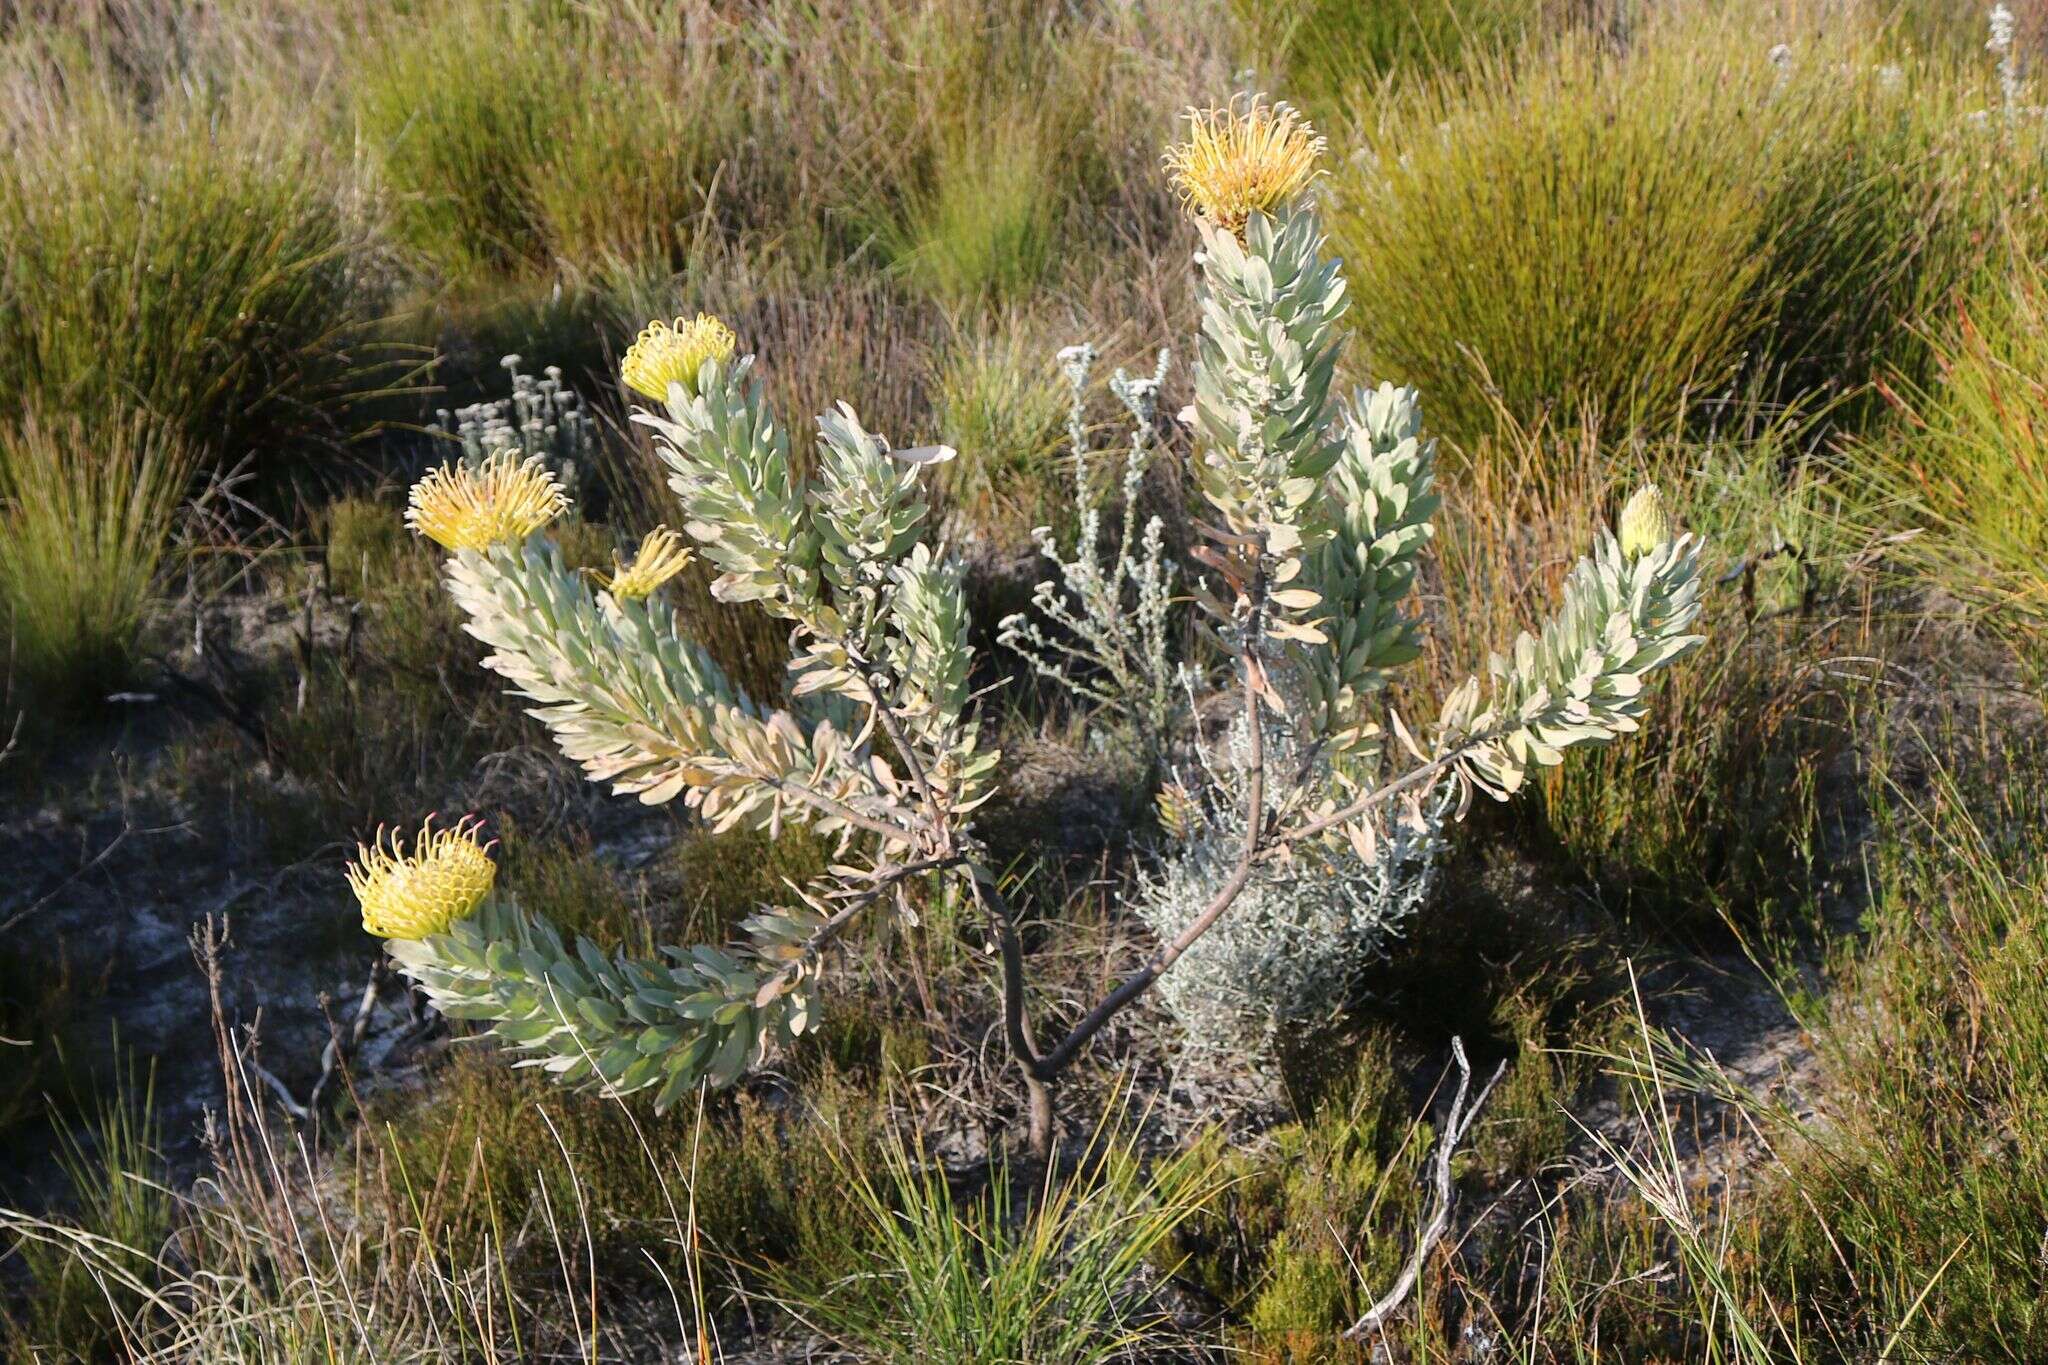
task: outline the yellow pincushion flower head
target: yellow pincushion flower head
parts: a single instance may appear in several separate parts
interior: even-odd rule
[[[450,551],[483,550],[496,543],[517,544],[567,510],[569,503],[563,489],[538,455],[522,461],[506,448],[486,456],[479,465],[457,462],[431,471],[410,490],[406,522],[416,533],[426,536]]]
[[[1656,484],[1648,484],[1632,495],[1620,513],[1617,540],[1624,555],[1632,560],[1649,554],[1671,538],[1670,520]]]
[[[631,389],[657,402],[667,402],[670,384],[679,384],[694,394],[701,368],[706,360],[730,361],[738,343],[734,331],[718,318],[701,313],[692,319],[677,318],[672,326],[658,319],[649,324],[628,349],[621,364],[621,377]]]
[[[645,536],[631,564],[623,563],[614,555],[615,572],[605,587],[614,597],[622,600],[645,598],[691,563],[692,552],[679,534],[663,526]]]
[[[1316,163],[1327,143],[1288,103],[1267,104],[1262,96],[1255,95],[1219,109],[1189,109],[1189,142],[1169,147],[1163,157],[1165,168],[1189,212],[1240,237],[1252,212],[1268,214],[1300,194],[1320,172]]]
[[[418,940],[446,932],[455,923],[472,915],[492,889],[496,869],[486,844],[480,842],[481,822],[467,817],[450,828],[436,830],[429,815],[408,853],[396,831],[380,831],[373,846],[359,846],[357,858],[347,869],[348,882],[360,902],[365,931],[382,938]]]

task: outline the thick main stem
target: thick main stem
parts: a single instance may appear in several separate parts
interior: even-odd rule
[[[1254,651],[1262,636],[1263,582],[1254,585],[1252,617],[1246,631],[1246,656],[1240,667],[1247,727],[1246,834],[1236,866],[1194,920],[1091,1010],[1049,1052],[1039,1053],[1033,1040],[1026,1008],[1022,948],[1009,907],[991,884],[988,891],[996,904],[983,906],[992,920],[1003,965],[1003,1010],[1006,1042],[1025,1082],[1029,1107],[1029,1142],[1034,1156],[1049,1156],[1052,1124],[1051,1087],[1077,1054],[1109,1021],[1140,996],[1225,914],[1250,883],[1259,857],[1265,830],[1265,760],[1262,712]],[[976,879],[976,899],[982,900],[982,882]]]
[[[1107,1023],[1146,990],[1225,914],[1251,881],[1259,854],[1264,823],[1264,752],[1260,703],[1248,667],[1245,672],[1245,702],[1248,725],[1247,829],[1244,844],[1234,870],[1194,920],[1075,1025],[1053,1049],[1040,1058],[1038,1070],[1042,1076],[1056,1075]]]

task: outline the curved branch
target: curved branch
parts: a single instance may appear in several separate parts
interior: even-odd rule
[[[1259,851],[1259,858],[1271,856],[1293,844],[1347,824],[1369,810],[1412,788],[1424,785],[1450,767],[1480,741],[1475,739],[1461,743],[1394,780],[1358,798],[1333,813],[1320,817],[1292,830],[1275,834]]]
[[[777,776],[761,776],[754,779],[777,793],[811,806],[820,811],[896,842],[913,843],[918,832],[912,827],[869,815],[839,800],[799,783]]]
[[[1454,1197],[1449,1163],[1506,1069],[1504,1058],[1467,1109],[1466,1101],[1472,1070],[1460,1037],[1452,1037],[1452,1052],[1461,1075],[1434,1160],[1434,1182],[1437,1199],[1436,1210],[1422,1229],[1410,1258],[1391,1288],[1342,1334],[1347,1340],[1359,1340],[1378,1327],[1411,1294],[1427,1257],[1448,1230]]]
[[[1037,1060],[1032,1069],[1040,1080],[1049,1080],[1070,1063],[1075,1053],[1175,963],[1230,908],[1249,883],[1260,855],[1265,815],[1265,763],[1261,709],[1250,661],[1242,669],[1247,723],[1247,827],[1243,849],[1231,874],[1193,921],[1075,1025],[1059,1043]]]

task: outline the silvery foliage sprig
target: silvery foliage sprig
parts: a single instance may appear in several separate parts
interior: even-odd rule
[[[1164,745],[1178,695],[1171,653],[1173,590],[1179,570],[1167,555],[1163,520],[1155,514],[1138,530],[1142,483],[1157,454],[1157,403],[1171,357],[1162,349],[1152,375],[1132,377],[1119,367],[1108,384],[1132,421],[1118,489],[1123,511],[1113,558],[1103,567],[1101,483],[1092,470],[1095,457],[1086,422],[1087,385],[1098,355],[1091,345],[1066,346],[1057,356],[1072,391],[1068,426],[1077,532],[1072,555],[1062,552],[1051,526],[1034,527],[1033,539],[1057,573],[1035,585],[1031,611],[1012,614],[1000,623],[999,643],[1018,652],[1033,670],[1132,723],[1149,753]]]
[[[577,492],[582,474],[590,466],[595,450],[595,429],[579,394],[563,380],[561,367],[550,365],[537,377],[524,372],[522,356],[508,353],[499,363],[509,374],[513,390],[507,398],[436,412],[441,428],[462,443],[464,458],[475,464],[500,450],[515,450],[522,459],[540,456],[571,496]]]
[[[1314,213],[1303,207],[1279,219],[1252,214],[1242,244],[1232,233],[1203,225],[1200,340],[1193,417],[1205,450],[1196,467],[1199,488],[1232,533],[1259,537],[1270,555],[1288,557],[1313,533],[1315,493],[1340,452],[1328,420],[1328,401],[1341,342],[1336,326],[1346,306],[1346,287],[1336,260],[1322,258],[1320,227]]]
[[[1424,437],[1418,391],[1382,383],[1376,390],[1359,392],[1341,414],[1341,450],[1324,483],[1330,528],[1306,564],[1305,582],[1321,598],[1315,609],[1320,639],[1290,644],[1289,653],[1310,708],[1308,729],[1325,740],[1333,759],[1351,760],[1341,771],[1371,766],[1382,729],[1371,714],[1371,703],[1386,688],[1392,670],[1420,656],[1417,623],[1401,607],[1414,585],[1422,551],[1434,536],[1433,517],[1441,502],[1434,483],[1436,439]]]
[[[1356,997],[1365,972],[1434,890],[1455,793],[1447,786],[1407,810],[1364,850],[1344,841],[1259,868],[1231,908],[1159,982],[1162,1000],[1183,1030],[1183,1064],[1199,1074],[1248,1071],[1254,1080],[1270,1083],[1280,1038],[1324,1028]],[[1194,770],[1178,772],[1161,795],[1162,855],[1144,871],[1130,903],[1154,935],[1167,942],[1183,931],[1231,874],[1248,835],[1246,816],[1246,718],[1237,716],[1218,745],[1196,744]],[[1265,714],[1265,761],[1282,771],[1299,770],[1312,783],[1330,784],[1330,755],[1305,753],[1302,737],[1286,718]],[[1264,799],[1269,820],[1280,818],[1287,800],[1280,790],[1268,790]]]
[[[493,649],[482,662],[536,704],[531,713],[549,727],[563,753],[581,765],[587,777],[653,805],[679,797],[721,830],[742,822],[773,828],[786,819],[811,820],[826,834],[842,834],[850,827],[843,816],[790,798],[797,787],[824,794],[849,810],[886,817],[888,806],[852,745],[829,717],[810,718],[756,704],[732,683],[710,654],[683,634],[673,608],[658,599],[619,601],[564,564],[558,548],[536,535],[523,546],[458,552],[446,567],[447,588],[467,618],[466,631]]]
[[[996,754],[979,752],[977,727],[967,714],[966,680],[972,658],[959,568],[921,545],[928,505],[919,494],[919,476],[931,447],[900,453],[865,427],[847,404],[819,418],[819,477],[808,486],[796,476],[786,434],[769,413],[749,356],[730,364],[706,360],[696,393],[674,386],[665,416],[641,412],[634,417],[657,432],[656,448],[688,518],[686,528],[721,572],[712,595],[729,602],[753,601],[797,623],[802,638],[793,664],[797,696],[826,693],[887,712],[931,749],[922,762],[925,777],[968,808],[984,797]],[[884,761],[874,768],[886,785],[904,782]]]
[[[1236,549],[1235,571],[1257,568],[1286,619],[1262,623],[1310,695],[1314,739],[1343,753],[1374,736],[1367,708],[1384,686],[1386,671],[1416,656],[1415,625],[1401,613],[1436,506],[1433,444],[1422,440],[1417,396],[1387,385],[1332,404],[1328,391],[1339,342],[1332,326],[1344,307],[1344,284],[1334,259],[1326,259],[1315,213],[1304,203],[1275,221],[1254,213],[1241,244],[1229,233],[1204,225],[1201,362],[1197,368],[1196,421],[1209,449],[1201,462],[1204,493],[1228,523],[1218,542]],[[1482,709],[1475,678],[1447,699],[1432,752],[1424,752],[1394,719],[1416,761],[1502,797],[1515,790],[1527,768],[1555,763],[1571,745],[1603,742],[1637,727],[1644,677],[1699,643],[1684,631],[1698,615],[1698,541],[1664,534],[1660,516],[1652,547],[1628,555],[1608,532],[1568,578],[1556,617],[1491,664],[1493,695]],[[1281,715],[1290,711],[1275,689],[1266,700]]]
[[[493,1035],[524,1055],[518,1065],[542,1067],[563,1084],[619,1095],[656,1087],[655,1108],[665,1110],[703,1083],[728,1086],[759,1061],[766,1048],[791,1041],[809,1026],[813,1004],[806,986],[818,968],[818,935],[829,919],[810,907],[782,908],[743,921],[749,944],[730,950],[704,946],[664,949],[662,959],[644,960],[602,950],[586,937],[569,944],[546,918],[528,914],[502,894],[442,934],[421,941],[391,940],[392,955],[446,1017],[487,1023]]]
[[[1612,532],[1601,530],[1592,555],[1581,559],[1568,576],[1557,613],[1535,634],[1521,632],[1509,654],[1491,657],[1483,703],[1480,679],[1471,677],[1445,699],[1437,725],[1436,752],[1452,762],[1459,781],[1501,800],[1520,790],[1532,770],[1558,765],[1572,746],[1605,744],[1637,729],[1648,704],[1647,675],[1698,646],[1703,637],[1686,633],[1700,613],[1699,540],[1688,533],[1664,540],[1640,554],[1627,554]]]
[[[829,940],[872,902],[891,900],[907,916],[906,881],[961,864],[954,844],[998,757],[981,749],[968,709],[971,648],[959,568],[923,543],[919,469],[940,451],[894,451],[844,407],[819,419],[819,477],[803,480],[747,358],[705,361],[694,390],[672,383],[664,412],[634,414],[652,429],[691,534],[721,573],[712,590],[722,601],[753,601],[794,623],[793,706],[777,709],[746,697],[660,600],[622,600],[569,569],[545,537],[453,555],[446,580],[471,633],[491,648],[484,665],[508,679],[588,776],[653,804],[680,797],[719,828],[803,821],[839,839],[843,855],[820,880],[746,922],[746,945],[665,950],[662,964],[603,954],[584,941],[569,949],[547,925],[503,903],[423,942],[392,945],[409,973],[455,1016],[478,1020],[566,1080],[622,1092],[659,1084],[661,1108],[699,1083],[726,1084],[811,1020],[808,990]],[[864,867],[848,860],[855,840],[868,840]]]

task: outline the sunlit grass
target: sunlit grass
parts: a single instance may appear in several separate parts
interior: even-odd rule
[[[200,462],[191,448],[141,417],[89,424],[73,419],[44,419],[30,415],[17,427],[0,427],[0,609],[12,667],[21,683],[44,707],[60,712],[117,687],[131,676],[140,628],[171,554],[171,527]]]
[[[15,129],[0,182],[0,250],[8,264],[0,285],[0,407],[118,428],[128,413],[142,412],[185,445],[226,466],[258,453],[263,470],[305,462],[347,433],[346,409],[368,390],[393,377],[368,333],[380,296],[361,227],[341,205],[320,156],[281,133],[208,118],[204,110],[173,106],[143,118],[89,92],[79,95],[58,126]]]
[[[1594,414],[1608,427],[1663,427],[1701,401],[1767,376],[1779,397],[1803,403],[1852,391],[1913,353],[1912,311],[1968,274],[1984,212],[1981,178],[1967,171],[1969,129],[1962,100],[1923,67],[1888,65],[1886,48],[1854,23],[1819,29],[1788,21],[1764,30],[1796,41],[1778,58],[1745,18],[1684,7],[1645,21],[1623,50],[1592,36],[1566,36],[1550,47],[1476,58],[1470,71],[1420,76],[1384,96],[1356,95],[1361,149],[1333,178],[1332,232],[1351,263],[1359,305],[1351,311],[1373,371],[1422,388],[1442,429],[1468,439],[1486,433],[1496,402],[1521,422]]]
[[[1914,533],[1901,547],[1906,557],[1928,567],[1964,599],[1996,609],[1992,621],[2037,638],[2048,624],[2048,380],[2048,276],[2016,239],[1975,290],[1930,324],[1936,368],[1927,383],[1899,383],[1894,392],[1900,420],[1851,452],[1849,470],[1872,484],[1890,526]]]

